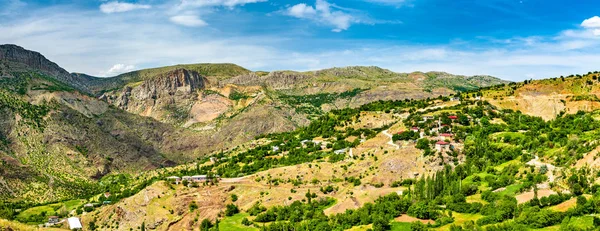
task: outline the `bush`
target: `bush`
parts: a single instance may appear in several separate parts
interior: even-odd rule
[[[241,223],[243,224],[241,225],[249,226],[253,225],[253,221],[252,223],[249,219],[245,218],[243,218]]]
[[[228,204],[226,207],[225,215],[228,216],[232,216],[238,213],[239,213],[239,209],[236,205],[232,204]]]

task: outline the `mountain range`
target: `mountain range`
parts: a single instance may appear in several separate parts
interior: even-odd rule
[[[306,125],[313,119],[332,109],[358,106],[380,100],[400,100],[432,98],[510,82],[489,76],[462,76],[439,72],[398,73],[377,67],[355,66],[304,72],[290,71],[251,71],[234,64],[187,64],[139,70],[107,78],[101,78],[79,73],[70,73],[39,53],[14,45],[0,45],[0,161],[0,198],[38,202],[54,201],[88,193],[99,178],[111,173],[132,173],[190,162],[212,152],[230,149],[253,139],[258,135],[287,131]]]

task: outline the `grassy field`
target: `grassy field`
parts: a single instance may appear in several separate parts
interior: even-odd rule
[[[222,220],[219,224],[219,230],[222,231],[228,231],[245,230],[249,230],[253,231],[254,230],[259,230],[256,228],[243,225],[242,222],[243,218],[248,217],[248,214],[242,213],[241,213],[230,217],[228,217]]]
[[[453,224],[458,225],[462,225],[468,221],[476,221],[481,218],[484,217],[480,214],[471,214],[457,213],[453,213],[453,217],[455,218],[455,222],[454,223],[445,225],[440,227],[434,230],[438,230],[445,231],[450,230],[450,226]]]
[[[391,230],[394,231],[410,231],[411,229],[411,224],[406,222],[392,222],[391,225]]]
[[[522,184],[515,184],[507,186],[505,190],[499,192],[500,195],[504,195],[515,196],[517,193],[523,186]]]
[[[84,203],[82,200],[72,200],[48,205],[46,205],[30,208],[22,212],[17,215],[17,220],[27,220],[27,218],[44,213],[47,214],[44,216],[50,216],[55,214],[63,208],[68,212],[73,210]]]

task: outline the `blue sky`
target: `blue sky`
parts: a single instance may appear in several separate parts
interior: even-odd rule
[[[11,43],[40,52],[71,72],[82,72],[99,76],[112,76],[130,70],[183,63],[220,62],[235,63],[252,70],[313,70],[338,66],[373,65],[399,72],[426,71],[443,71],[464,75],[487,74],[510,80],[545,78],[600,70],[600,6],[599,2],[592,0],[314,0],[129,0],[125,1],[97,0],[52,0],[46,1],[0,0],[0,44]]]

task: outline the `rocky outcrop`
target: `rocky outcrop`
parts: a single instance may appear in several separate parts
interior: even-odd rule
[[[134,113],[152,117],[161,120],[165,119],[166,110],[177,110],[177,108],[188,108],[195,102],[198,97],[198,90],[204,89],[207,83],[207,79],[196,72],[185,69],[177,69],[146,80],[138,84],[127,86],[120,90],[105,93],[100,98],[121,109]],[[184,114],[179,116],[185,117]]]

